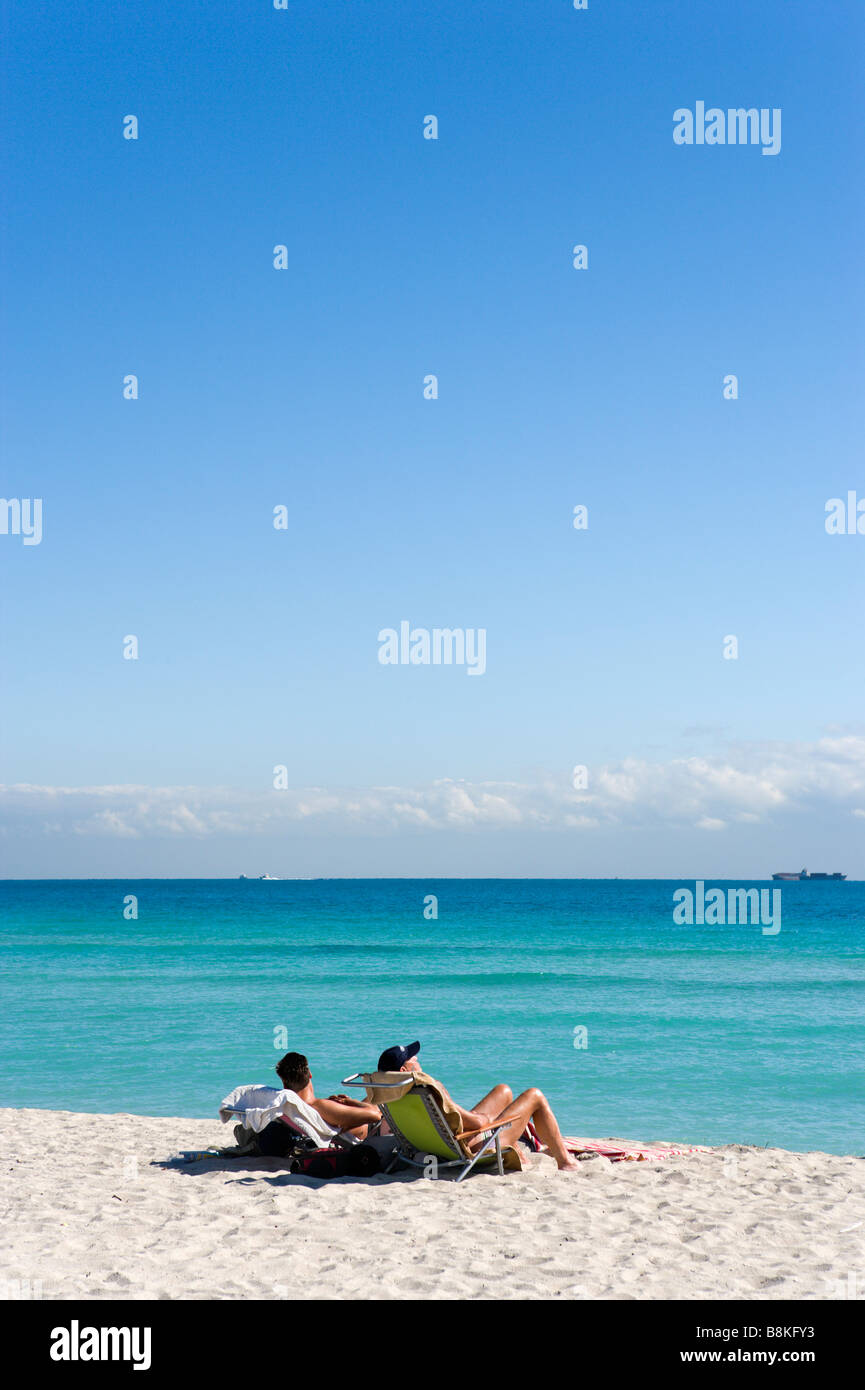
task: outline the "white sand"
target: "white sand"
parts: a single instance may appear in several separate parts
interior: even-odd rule
[[[657,1163],[584,1162],[576,1174],[559,1174],[545,1155],[523,1175],[471,1177],[461,1185],[409,1176],[317,1182],[290,1175],[274,1160],[225,1160],[172,1169],[155,1166],[178,1150],[234,1143],[230,1127],[209,1121],[0,1109],[0,1173],[2,1177],[2,1291],[6,1297],[79,1298],[627,1298],[865,1298],[865,1160],[733,1146]]]

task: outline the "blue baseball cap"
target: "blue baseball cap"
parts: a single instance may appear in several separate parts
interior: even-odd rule
[[[401,1069],[405,1062],[415,1057],[418,1053],[422,1044],[417,1041],[408,1046],[394,1046],[387,1049],[379,1056],[378,1071],[397,1071]]]

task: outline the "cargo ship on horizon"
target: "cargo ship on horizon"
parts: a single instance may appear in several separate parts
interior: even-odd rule
[[[804,868],[799,872],[777,872],[772,875],[773,880],[792,881],[843,881],[847,880],[847,875],[839,872],[830,873],[822,872],[810,873]]]

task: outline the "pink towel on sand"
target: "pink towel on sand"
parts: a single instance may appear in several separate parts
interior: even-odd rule
[[[634,1141],[624,1141],[613,1139],[590,1139],[565,1136],[565,1143],[570,1152],[575,1153],[593,1151],[614,1161],[643,1161],[658,1160],[701,1152],[709,1152],[705,1146],[664,1145],[647,1145]]]

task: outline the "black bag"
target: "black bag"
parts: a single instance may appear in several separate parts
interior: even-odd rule
[[[359,1177],[369,1177],[379,1173],[381,1166],[379,1151],[371,1144],[361,1143],[346,1152],[348,1175]]]
[[[269,1123],[257,1136],[260,1155],[267,1157],[285,1157],[315,1149],[316,1145],[315,1141],[303,1135],[281,1120],[277,1119]]]
[[[307,1153],[297,1153],[291,1160],[291,1171],[311,1177],[326,1179],[345,1176],[360,1177],[369,1177],[379,1172],[381,1165],[379,1153],[372,1145],[357,1144],[347,1148],[314,1149]]]

